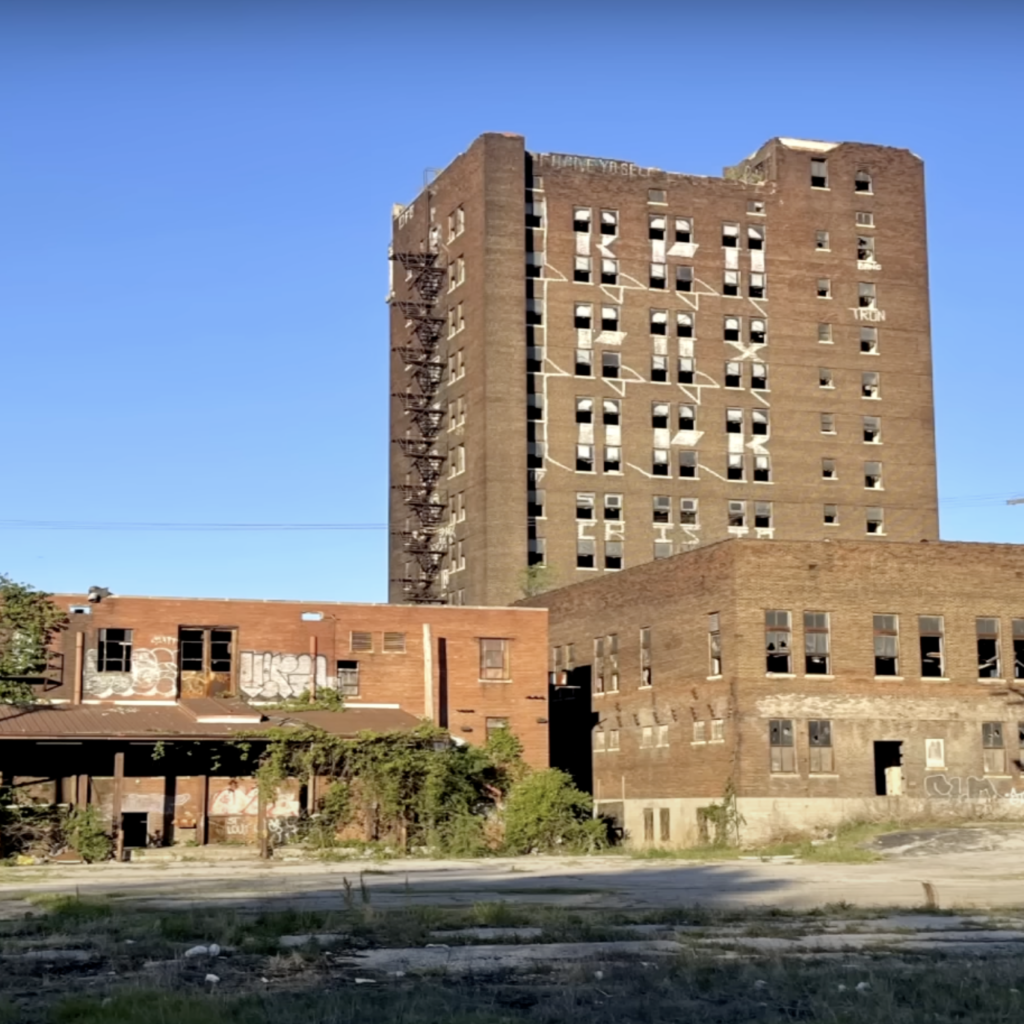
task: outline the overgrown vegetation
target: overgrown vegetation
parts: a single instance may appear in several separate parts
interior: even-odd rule
[[[717,847],[739,846],[740,842],[740,830],[745,821],[738,809],[736,793],[731,778],[726,786],[721,803],[714,803],[697,809],[698,830],[702,845]]]
[[[316,813],[304,821],[301,833],[312,848],[326,851],[337,844],[339,835],[366,842],[384,842],[401,854],[416,849],[452,856],[471,856],[494,852],[591,851],[606,845],[606,826],[592,819],[590,798],[575,787],[569,775],[553,770],[534,772],[523,762],[521,743],[506,729],[494,734],[483,747],[455,745],[444,731],[426,724],[411,732],[365,733],[352,740],[314,729],[271,731],[254,772],[259,784],[268,797],[288,778],[331,780],[317,805]]]
[[[67,849],[77,852],[86,862],[91,863],[108,859],[112,851],[112,842],[98,808],[93,806],[76,809],[53,805],[34,804],[18,798],[16,791],[6,787],[0,790],[0,856],[7,858],[16,857],[47,858]]]
[[[0,703],[31,703],[34,697],[31,681],[45,677],[50,655],[49,645],[54,636],[67,626],[67,616],[51,599],[51,595],[24,584],[17,583],[4,574],[0,574]]]

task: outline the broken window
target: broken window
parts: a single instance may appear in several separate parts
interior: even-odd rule
[[[616,473],[621,472],[621,447],[604,445],[603,469],[605,473]]]
[[[650,264],[649,279],[649,286],[653,289],[665,289],[666,285],[666,264],[654,262]]]
[[[836,479],[837,477],[836,464],[834,459],[830,458],[822,458],[822,477],[825,479]]]
[[[665,215],[649,215],[649,239],[654,240],[664,240],[666,232],[666,219]]]
[[[736,270],[725,270],[723,281],[723,295],[728,296],[735,296],[739,295],[740,287],[740,272]]]
[[[815,248],[818,250],[828,251],[830,248],[829,235],[828,231],[820,230],[816,232],[816,239]]]
[[[898,616],[893,614],[875,614],[873,619],[875,676],[899,676],[898,638]]]
[[[723,224],[722,233],[722,243],[723,247],[734,248],[738,246],[739,228],[739,224]]]
[[[677,325],[677,336],[681,338],[691,338],[694,334],[694,318],[692,314],[683,312],[678,312],[676,317]]]
[[[754,503],[754,527],[760,529],[768,529],[772,527],[772,503],[759,501]]]
[[[182,698],[229,696],[234,692],[233,666],[233,649],[234,631],[230,629],[183,627],[179,629],[179,662]]]
[[[747,230],[748,240],[748,247],[752,250],[762,250],[764,247],[765,229],[761,226],[748,226]]]
[[[616,426],[620,424],[621,416],[621,404],[620,400],[604,399],[602,403],[602,417],[604,425],[609,426]]]
[[[620,371],[621,355],[617,352],[602,351],[602,378],[618,378]]]
[[[831,413],[820,413],[820,432],[824,434],[832,434],[836,433],[835,416]]]
[[[726,422],[726,429],[728,433],[743,433],[743,410],[739,409],[727,409]]]
[[[866,193],[873,193],[871,175],[865,171],[858,171],[855,176],[855,192]]]
[[[666,335],[668,314],[666,310],[658,310],[652,309],[649,314],[650,332],[653,335]]]
[[[726,317],[724,320],[724,341],[739,341],[741,326],[740,318],[734,317]]]
[[[647,687],[652,685],[652,632],[650,627],[641,627],[640,632],[640,687]]]
[[[575,207],[573,217],[573,228],[575,232],[589,233],[591,229],[591,220],[592,214],[590,208],[585,208]]]
[[[756,200],[748,200],[747,205],[747,210],[748,214],[765,215],[765,202]]]
[[[879,462],[864,462],[865,489],[882,489],[882,464]]]
[[[831,731],[831,722],[827,720],[810,720],[808,724],[809,754],[809,772],[813,774],[828,774],[833,773],[834,767]]]
[[[876,309],[876,286],[872,283],[860,282],[858,285],[858,307]]]
[[[834,504],[825,504],[823,508],[823,523],[826,525],[837,525],[839,521],[838,510],[838,506]]]
[[[768,390],[768,369],[766,364],[758,362],[751,363],[751,390]]]
[[[727,480],[743,480],[743,455],[727,455],[726,459],[725,476]]]
[[[657,402],[652,404],[652,427],[656,429],[663,428],[668,428],[669,407],[669,403],[661,403]]]
[[[793,726],[792,720],[769,720],[770,771],[774,773],[794,773],[796,769]]]
[[[669,449],[664,449],[654,448],[652,454],[652,475],[659,476],[669,476]]]
[[[668,356],[656,354],[652,356],[651,382],[667,382],[668,378]]]
[[[592,539],[580,538],[577,541],[576,564],[577,568],[595,568],[595,541]]]
[[[882,508],[878,507],[869,507],[866,512],[866,533],[880,535],[884,533],[884,513]]]
[[[691,384],[694,382],[695,368],[695,360],[691,357],[680,357],[678,361],[678,382],[684,384]]]
[[[648,189],[648,202],[659,204],[667,202],[667,194],[665,190],[659,189]]]
[[[1012,622],[1012,637],[1014,660],[1013,679],[1024,679],[1024,619],[1014,619]]]
[[[593,422],[593,398],[582,398],[578,397],[576,400],[576,423],[589,424]]]
[[[976,623],[978,673],[979,680],[988,678],[997,679],[1001,678],[1001,666],[999,636],[999,618],[977,618]]]
[[[819,674],[828,675],[830,671],[830,645],[829,616],[827,612],[804,612],[805,647],[805,673],[810,674]]]
[[[856,225],[860,227],[874,227],[874,217],[872,212],[862,212],[856,212]]]
[[[881,422],[880,417],[866,416],[863,419],[863,439],[865,443],[881,443]]]
[[[671,499],[667,496],[653,496],[653,507],[652,514],[654,523],[671,523]]]
[[[528,325],[535,326],[543,325],[544,303],[542,299],[527,299],[526,321]],[[459,324],[457,330],[462,330],[465,326],[462,311],[462,305],[460,302],[459,307]]]
[[[751,344],[767,344],[766,333],[766,324],[764,320],[755,318],[750,320],[749,330]]]
[[[616,259],[604,258],[601,261],[601,283],[611,285],[617,284],[618,278],[618,262]]]
[[[675,241],[678,243],[689,243],[692,239],[692,222],[691,218],[683,217],[675,219]]]
[[[811,159],[811,186],[815,188],[828,188],[827,164],[827,160],[815,159]]]
[[[604,546],[605,550],[604,564],[605,570],[620,570],[623,566],[623,543],[620,541],[606,541]]]
[[[694,275],[692,267],[676,265],[676,283],[675,287],[678,292],[683,292],[687,293],[692,292]]]
[[[861,327],[860,332],[860,349],[861,353],[874,354],[878,353],[878,332],[877,328],[871,327]]]
[[[875,399],[880,398],[880,374],[876,372],[868,372],[862,374],[862,397],[866,398]]]
[[[817,279],[816,291],[817,297],[825,299],[831,298],[831,283],[829,278]]]
[[[857,257],[858,261],[875,263],[875,241],[874,237],[866,236],[858,236],[857,241]]]
[[[719,677],[722,673],[722,650],[719,612],[708,614],[709,660],[709,675]]]
[[[748,293],[751,298],[765,298],[765,274],[761,272],[752,272],[750,275]]]
[[[697,452],[691,452],[681,451],[679,454],[679,476],[682,478],[697,478]]]
[[[591,268],[592,270],[591,258],[587,256],[576,256],[574,259],[574,272],[573,281],[581,283],[589,283],[591,280]]]
[[[574,309],[574,326],[578,329],[590,329],[592,325],[592,305],[588,303],[576,303]]]
[[[817,328],[818,342],[828,344],[832,343],[832,328],[831,324],[825,323],[819,323]]]
[[[354,660],[338,660],[336,664],[337,688],[339,695],[343,697],[358,697],[360,693],[359,662]]]
[[[727,511],[727,523],[729,527],[733,527],[742,528],[746,526],[746,502],[733,500],[728,502]]]
[[[575,349],[575,363],[574,372],[576,376],[589,377],[593,376],[592,359],[593,354],[591,349]]]
[[[131,669],[131,660],[133,633],[132,629],[122,629],[102,628],[98,632],[97,671],[102,672],[118,672],[129,673]]]
[[[769,431],[769,410],[756,407],[752,412],[751,416],[752,420],[752,435],[768,435]]]
[[[679,521],[681,525],[690,525],[694,526],[698,525],[698,499],[692,498],[682,498],[680,501],[680,508]]]
[[[766,454],[758,454],[754,456],[754,482],[766,483],[771,481],[771,467],[770,456]]]
[[[527,467],[533,469],[539,469],[544,467],[544,461],[546,450],[546,445],[542,442],[528,442],[527,451]]]
[[[619,327],[619,308],[616,306],[602,306],[601,313],[601,327],[602,331],[618,331]]]
[[[824,388],[834,388],[833,375],[833,371],[829,368],[819,368],[819,387]]]
[[[742,367],[740,362],[736,361],[730,361],[725,364],[725,387],[730,388],[742,388]]]
[[[791,650],[791,612],[780,610],[770,610],[765,612],[765,621],[766,637],[765,641],[766,659],[766,671],[770,673],[790,673],[792,669]]]
[[[510,678],[509,665],[509,650],[510,642],[506,639],[490,638],[481,638],[479,642],[480,652],[480,679],[484,681],[491,680],[506,680]]]
[[[678,430],[695,430],[696,406],[690,405],[680,404],[678,410]]]
[[[945,673],[944,664],[944,621],[942,616],[919,616],[919,629],[921,664],[921,676],[925,678],[944,678]]]
[[[592,520],[594,517],[594,505],[595,495],[592,493],[581,492],[576,494],[576,520]]]
[[[605,520],[613,520],[617,521],[622,519],[623,498],[621,494],[606,494],[604,497],[604,516]]]
[[[527,260],[526,263],[526,277],[539,278],[543,276],[543,268],[545,261],[545,256],[543,252],[535,251],[526,253]]]
[[[576,465],[575,467],[577,472],[594,472],[594,446],[587,444],[578,444],[576,447]]]
[[[1006,775],[1006,758],[1003,728],[1003,724],[999,722],[983,722],[982,727],[984,773],[994,775]]]
[[[657,559],[670,557],[673,553],[673,543],[669,540],[656,540],[654,543],[654,558]]]
[[[600,232],[604,235],[613,235],[617,234],[618,222],[618,214],[616,211],[602,210],[601,215],[601,225]]]

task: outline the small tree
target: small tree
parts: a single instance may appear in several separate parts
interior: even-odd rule
[[[519,586],[524,598],[529,598],[546,592],[556,586],[558,573],[554,566],[537,564],[529,566],[521,571],[519,581]]]
[[[512,787],[505,805],[505,840],[508,853],[523,854],[536,850],[543,852],[558,850],[577,853],[591,852],[607,845],[607,830],[605,822],[591,818],[592,801],[590,797],[576,787],[568,774],[558,769],[549,769],[527,775]]]
[[[51,599],[51,595],[24,584],[17,583],[0,573],[0,703],[28,703],[35,699],[29,680],[43,675],[47,667],[50,641],[67,625],[67,616]]]

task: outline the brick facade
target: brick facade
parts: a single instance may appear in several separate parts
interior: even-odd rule
[[[453,324],[440,353],[445,378],[436,405],[446,418],[436,449],[448,459],[437,497],[446,510],[437,550],[445,550],[437,596],[452,603],[504,604],[520,596],[528,563],[545,564],[556,587],[726,538],[916,541],[938,538],[923,174],[922,160],[905,150],[853,143],[827,144],[775,138],[720,179],[672,173],[615,161],[530,153],[521,136],[482,135],[409,206],[396,209],[393,250],[416,253],[435,244],[442,262],[456,271],[439,307]],[[417,572],[400,536],[415,526],[401,490],[392,490],[390,575],[395,582]],[[392,392],[407,389],[409,368],[393,353]],[[409,480],[408,461],[393,444],[392,484]],[[393,398],[392,437],[405,437],[409,417]],[[400,345],[409,332],[403,316],[392,307],[392,345]],[[410,299],[409,285],[396,269],[393,298]],[[881,421],[877,442],[865,442],[865,417]],[[604,360],[618,357],[617,377],[602,377]],[[726,340],[727,317],[738,320],[738,340]],[[883,510],[877,533],[867,533],[875,509]],[[451,232],[448,219],[458,210],[464,229]],[[580,260],[589,260],[589,281],[578,280]],[[665,268],[665,287],[658,287],[653,264]],[[602,323],[604,306],[614,311],[618,324]],[[605,259],[616,281],[601,283]],[[392,583],[391,600],[403,599],[402,584]],[[834,473],[825,479],[822,460],[833,460]],[[812,185],[812,172],[821,170],[826,183]],[[679,475],[692,457],[695,476]],[[836,506],[835,521],[826,522],[826,506]],[[578,512],[580,494],[594,510]],[[589,306],[590,327],[576,308]]]
[[[565,665],[568,645],[573,647],[569,679],[591,687],[595,730],[594,790],[598,805],[627,821],[634,837],[642,836],[644,810],[672,812],[671,841],[695,840],[695,808],[720,798],[731,780],[753,831],[831,821],[896,798],[939,811],[955,806],[984,806],[988,812],[1024,810],[1021,752],[1024,734],[1024,546],[968,543],[776,542],[739,541],[722,543],[546,594],[526,602],[551,611],[552,666]],[[789,666],[767,663],[768,628],[778,637],[789,631]],[[815,629],[827,633],[813,670],[808,672],[806,643]],[[717,615],[721,647],[720,670],[711,663],[711,615]],[[641,686],[644,630],[649,630],[650,686]],[[612,691],[609,636],[617,636],[618,691]],[[594,640],[603,638],[604,689],[597,679]],[[883,653],[895,652],[896,663],[876,663],[876,636]],[[767,612],[789,613],[785,616],[767,624]],[[771,750],[772,722],[776,722],[776,751]],[[805,620],[805,613],[825,614],[826,619]]]

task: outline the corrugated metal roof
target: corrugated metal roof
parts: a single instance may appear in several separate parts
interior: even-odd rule
[[[136,705],[41,705],[27,707],[0,704],[0,740],[35,739],[109,739],[122,738],[167,739],[182,738],[209,739],[228,738],[265,728],[310,725],[338,735],[353,736],[364,730],[379,731],[412,729],[418,724],[417,719],[405,712],[387,709],[356,709],[340,712],[311,711],[295,712],[268,712],[264,721],[257,725],[250,722],[198,721],[181,706],[147,706],[141,702]]]

